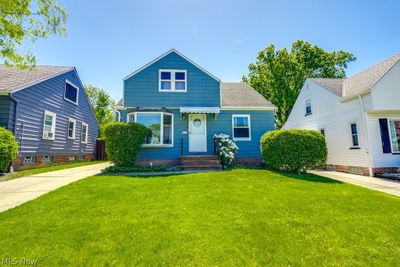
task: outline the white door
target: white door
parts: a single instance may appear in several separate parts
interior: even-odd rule
[[[189,152],[207,152],[207,140],[206,119],[206,115],[204,114],[189,114]]]

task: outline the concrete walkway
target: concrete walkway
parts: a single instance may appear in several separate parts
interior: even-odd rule
[[[317,175],[326,177],[348,183],[368,188],[374,190],[384,192],[396,196],[400,196],[400,181],[371,177],[345,173],[332,171],[311,171],[312,173]]]
[[[109,163],[100,163],[91,165],[55,171],[51,172],[38,174],[1,182],[0,183],[0,212],[17,206],[47,193],[56,189],[87,177],[99,174],[101,170],[110,165]]]

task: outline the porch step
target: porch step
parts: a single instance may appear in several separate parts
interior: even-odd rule
[[[222,167],[218,158],[218,156],[212,155],[197,155],[195,156],[185,156],[181,157],[181,165],[184,170],[220,170],[223,168]]]

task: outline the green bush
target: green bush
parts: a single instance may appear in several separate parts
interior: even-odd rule
[[[103,131],[106,148],[107,157],[111,161],[117,166],[131,166],[135,164],[137,155],[140,151],[142,145],[148,133],[148,129],[144,126],[140,124],[134,123],[114,122],[116,123],[110,123],[104,126]]]
[[[321,133],[311,130],[292,129],[288,130],[277,130],[268,132],[261,137],[261,150],[262,158],[265,164],[273,169],[295,173],[305,172],[311,169],[317,168],[321,166],[326,162],[327,156],[327,151],[325,139]]]
[[[177,166],[173,167],[163,166],[110,166],[100,171],[104,174],[111,173],[118,173],[143,172],[166,172],[181,171],[182,169],[181,167]]]
[[[5,129],[0,127],[0,173],[5,171],[6,169],[12,161],[12,160],[16,159],[18,152],[18,144],[13,134],[9,131]]]

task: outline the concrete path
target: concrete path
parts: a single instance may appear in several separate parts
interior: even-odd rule
[[[383,192],[396,196],[400,196],[400,181],[371,177],[345,173],[332,171],[310,171],[317,175],[326,177],[348,183]]]
[[[109,163],[100,163],[91,165],[67,169],[44,173],[28,176],[11,180],[0,182],[0,212],[4,211],[36,198],[42,195],[61,187],[84,178],[95,175],[100,173],[101,170],[110,165]]]

